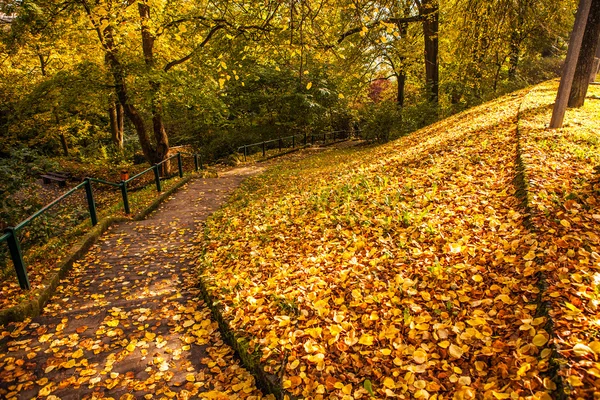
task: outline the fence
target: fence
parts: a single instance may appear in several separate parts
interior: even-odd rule
[[[162,192],[161,173],[161,166],[175,158],[177,159],[177,175],[183,179],[184,173],[183,155],[194,157],[194,169],[196,172],[203,168],[202,155],[189,153],[178,153],[163,161],[139,173],[132,177],[117,183],[94,178],[87,178],[82,182],[35,213],[17,225],[13,227],[6,228],[4,233],[0,238],[0,243],[6,242],[21,289],[28,290],[31,288],[18,234],[24,228],[37,218],[48,212],[52,208],[83,188],[84,189],[87,201],[87,205],[92,226],[96,226],[98,222],[96,208],[96,204],[94,198],[92,184],[96,183],[111,186],[120,189],[125,214],[131,214],[128,186],[135,180],[138,180],[148,173],[153,172],[155,185],[158,193]]]
[[[247,156],[254,153],[248,150],[258,147],[260,152],[262,150],[262,157],[266,157],[266,153],[269,148],[278,148],[279,152],[281,152],[283,148],[294,148],[301,143],[305,146],[307,145],[310,137],[310,144],[313,145],[319,141],[323,141],[325,145],[330,137],[332,142],[341,139],[346,140],[349,136],[348,132],[344,131],[335,131],[333,132],[305,134],[298,134],[246,145],[241,146],[237,149],[238,153],[243,153],[244,157],[244,161],[247,161]],[[274,142],[277,145],[273,146]],[[286,146],[286,141],[288,142]]]

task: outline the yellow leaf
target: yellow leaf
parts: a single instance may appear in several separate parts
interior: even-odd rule
[[[50,383],[42,388],[38,393],[38,397],[45,397],[50,395],[50,394],[54,389],[54,383],[50,382],[52,383]]]
[[[448,348],[450,344],[450,342],[446,340],[439,342],[438,345],[439,346],[445,349],[446,348]]]
[[[191,373],[190,373],[186,375],[186,381],[191,382],[195,382],[195,375]]]
[[[48,378],[44,377],[45,378],[42,378],[36,381],[36,384],[40,386],[43,386],[47,384],[48,382]]]
[[[134,341],[130,342],[126,347],[126,348],[129,352],[133,352],[135,350],[136,346],[137,343]]]
[[[360,338],[358,342],[360,344],[364,345],[369,346],[373,345],[374,337],[368,334],[363,334]]]
[[[307,90],[311,89],[312,85],[312,82],[308,82],[307,86],[306,84],[306,88]]]
[[[81,349],[79,349],[72,354],[72,358],[77,359],[75,358],[79,358],[83,356],[83,350]]]
[[[560,222],[561,225],[567,228],[570,228],[571,226],[571,225],[568,220],[562,219]]]
[[[449,354],[454,358],[458,358],[462,357],[463,353],[463,351],[460,347],[453,344],[452,343],[449,347]]]
[[[482,282],[483,279],[481,275],[477,274],[472,277],[472,279],[476,282]]]
[[[107,322],[107,325],[110,327],[117,327],[119,324],[119,320],[117,319],[112,319]]]
[[[391,350],[386,348],[380,350],[383,355],[387,355],[386,356],[391,354]]]
[[[393,379],[388,377],[386,377],[383,382],[383,384],[386,388],[393,389],[395,388],[395,383]]]
[[[541,334],[536,334],[533,339],[532,341],[536,346],[541,347],[545,345],[548,341],[548,339],[545,335]]]
[[[573,352],[579,356],[584,356],[588,354],[595,354],[593,350],[588,346],[584,344],[580,343],[578,343],[573,346]]]
[[[590,343],[589,346],[596,354],[600,354],[600,342],[596,341],[594,341]]]
[[[341,94],[338,94],[338,98],[340,99],[344,99],[345,98],[343,94],[339,93]]]
[[[582,383],[581,378],[575,375],[570,375],[567,380],[571,386],[576,387],[583,386],[583,381]]]
[[[511,397],[510,394],[506,393],[501,393],[493,391],[493,394],[496,399],[509,399]]]
[[[427,359],[427,354],[424,350],[420,349],[417,349],[413,354],[413,359],[416,363],[420,364],[424,363]]]
[[[195,324],[195,321],[193,320],[188,320],[183,323],[183,327],[186,328],[191,326]]]
[[[151,332],[145,332],[145,338],[149,341],[153,341],[156,336],[156,334]]]
[[[503,294],[496,296],[495,300],[499,300],[506,304],[513,304],[513,302],[508,295],[504,294]]]

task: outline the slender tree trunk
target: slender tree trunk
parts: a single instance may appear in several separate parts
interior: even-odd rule
[[[123,113],[118,110],[123,108],[120,103],[113,103],[109,108],[108,112],[109,112],[110,121],[111,135],[113,143],[120,153],[123,149],[123,144],[122,115]]]
[[[69,156],[69,149],[67,139],[64,133],[60,127],[60,120],[58,112],[56,108],[53,111],[56,125],[59,130],[59,135],[64,156],[67,157]]]
[[[423,0],[421,4],[422,9],[421,14],[429,14],[423,21],[424,44],[426,79],[426,83],[429,90],[429,100],[434,103],[438,103],[439,91],[439,74],[438,51],[439,46],[438,42],[439,20],[439,14],[438,16],[439,6],[436,0]]]
[[[580,0],[575,19],[574,27],[570,39],[565,64],[563,68],[562,75],[555,102],[549,128],[553,129],[562,128],[564,117],[575,72],[578,56],[580,51],[587,20],[591,6],[592,0]]]
[[[568,103],[568,107],[580,107],[584,105],[585,99],[587,92],[594,62],[594,58],[599,41],[600,29],[600,0],[592,0],[587,22],[584,33],[580,52],[578,58]]]
[[[151,89],[151,101],[152,123],[155,141],[156,145],[153,162],[157,163],[165,160],[169,149],[168,137],[164,125],[162,113],[163,113],[162,102],[160,98],[161,83],[156,81],[152,80],[149,82]],[[154,54],[154,49],[155,37],[149,28],[150,14],[150,7],[143,1],[138,4],[138,10],[141,21],[142,31],[142,46],[145,63],[149,73],[153,70],[155,65]],[[165,162],[163,170],[165,174],[168,172],[168,166]]]
[[[520,57],[520,49],[519,36],[517,32],[511,32],[511,38],[509,60],[508,78],[512,81],[516,76],[518,66]]]
[[[125,115],[124,113],[123,106],[118,102],[116,102],[117,120],[117,128],[118,130],[121,143],[121,148],[123,148],[124,144],[124,123],[125,123],[124,119]]]
[[[399,109],[403,108],[404,104],[405,96],[405,92],[406,74],[404,70],[399,71],[396,76],[397,80],[397,105]]]

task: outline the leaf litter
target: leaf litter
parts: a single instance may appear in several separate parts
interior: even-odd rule
[[[249,341],[249,349],[260,356],[265,371],[279,377],[289,395],[310,399],[413,398],[495,399],[552,398],[557,388],[552,375],[554,332],[548,317],[569,328],[583,312],[582,303],[563,303],[546,316],[539,300],[579,292],[595,278],[588,271],[567,279],[567,261],[574,253],[587,259],[582,266],[598,265],[592,245],[598,231],[593,202],[544,219],[556,225],[547,237],[536,228],[544,223],[533,218],[534,228],[518,191],[518,119],[522,104],[537,92],[520,91],[455,116],[384,146],[360,151],[352,150],[316,156],[308,160],[286,164],[250,181],[228,206],[209,220],[204,236],[206,252],[200,260],[206,287],[236,335]],[[574,233],[570,240],[581,244],[562,258],[562,275],[550,278],[551,287],[544,291],[539,272],[550,268],[542,266],[558,233],[579,223],[586,224],[584,240]],[[573,354],[586,360],[585,367],[596,361],[596,328],[589,326],[576,348],[573,343],[560,353],[573,363]],[[592,368],[587,383],[576,368],[577,378],[566,378],[572,387],[585,386],[587,395],[597,386]],[[548,184],[562,186],[571,175],[549,183],[536,169],[536,195]],[[548,163],[541,153],[533,168],[546,172],[562,165],[558,152],[556,164]],[[585,288],[586,307],[595,296],[595,287]],[[592,165],[582,169],[581,178],[589,179]],[[589,323],[595,323],[596,308],[589,308]],[[595,188],[581,179],[583,187]]]

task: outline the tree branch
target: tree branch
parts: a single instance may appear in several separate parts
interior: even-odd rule
[[[370,29],[382,23],[392,23],[398,25],[407,23],[418,22],[425,20],[429,16],[439,11],[436,9],[425,13],[414,16],[407,17],[403,18],[395,18],[393,17],[375,21],[369,24],[365,25],[368,29]],[[362,31],[363,27],[359,27],[353,28],[341,34],[337,41],[337,45],[341,43],[348,37],[354,34],[358,33]]]
[[[174,60],[166,64],[163,70],[166,72],[175,66],[183,63],[187,61],[200,49],[205,46],[215,33],[221,29],[225,28],[225,25],[215,25],[209,32],[203,41],[190,53],[184,57],[177,60]]]

